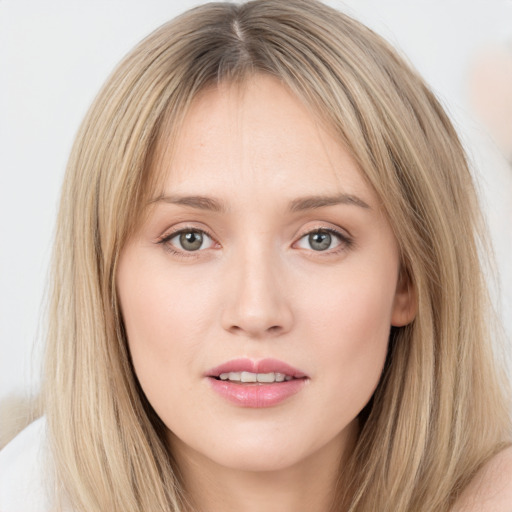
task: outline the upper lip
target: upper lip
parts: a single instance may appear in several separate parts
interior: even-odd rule
[[[244,371],[254,373],[279,373],[296,378],[303,378],[308,376],[305,373],[282,361],[275,359],[268,358],[255,361],[247,358],[242,358],[238,359],[233,359],[213,368],[206,372],[205,376],[210,377],[219,377],[220,374],[234,372],[242,372]]]

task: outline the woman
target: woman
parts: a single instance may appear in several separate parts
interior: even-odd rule
[[[490,315],[478,255],[481,244],[478,207],[463,151],[450,122],[424,83],[381,38],[350,18],[314,1],[259,0],[240,5],[207,3],[157,30],[130,53],[108,80],[83,123],[72,154],[64,186],[56,236],[51,313],[44,390],[49,461],[54,470],[49,509],[129,511],[302,510],[329,511],[505,511],[512,500],[510,430],[505,387],[491,350]]]

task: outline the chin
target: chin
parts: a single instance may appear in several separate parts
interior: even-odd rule
[[[281,450],[258,449],[256,450],[239,448],[238,450],[229,450],[219,454],[214,454],[212,458],[216,464],[233,470],[249,472],[272,472],[281,471],[292,467],[298,463],[302,458],[302,454],[294,453],[285,453]]]
[[[203,462],[210,461],[214,464],[232,470],[252,472],[270,472],[283,470],[292,467],[308,456],[305,447],[309,445],[293,436],[274,435],[255,435],[237,435],[230,430],[231,435],[219,438],[204,436],[204,442],[187,444]]]

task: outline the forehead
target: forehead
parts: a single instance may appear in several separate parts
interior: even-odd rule
[[[169,194],[194,193],[200,195],[216,195],[248,201],[259,193],[278,194],[285,199],[291,200],[296,196],[343,193],[356,195],[368,203],[375,202],[374,193],[351,156],[331,130],[302,102],[277,79],[264,75],[257,75],[240,84],[221,84],[202,91],[192,102],[171,145],[160,144],[163,149],[156,171],[162,176],[162,193]]]

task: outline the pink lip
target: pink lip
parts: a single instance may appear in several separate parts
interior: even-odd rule
[[[306,377],[308,376],[299,370],[281,361],[274,359],[265,359],[257,361],[253,361],[245,358],[235,359],[222,364],[208,371],[205,375],[209,377],[217,377],[222,373],[237,372],[246,371],[254,373],[281,373],[298,379]]]
[[[284,401],[299,392],[304,386],[308,379],[306,374],[281,361],[273,359],[266,359],[258,361],[254,361],[247,359],[235,359],[227,362],[212,369],[205,374],[212,389],[228,401],[240,407],[257,408],[262,408],[274,406]],[[221,373],[238,372],[246,371],[254,373],[281,373],[295,378],[288,381],[268,384],[260,383],[240,383],[218,380],[217,378]]]

